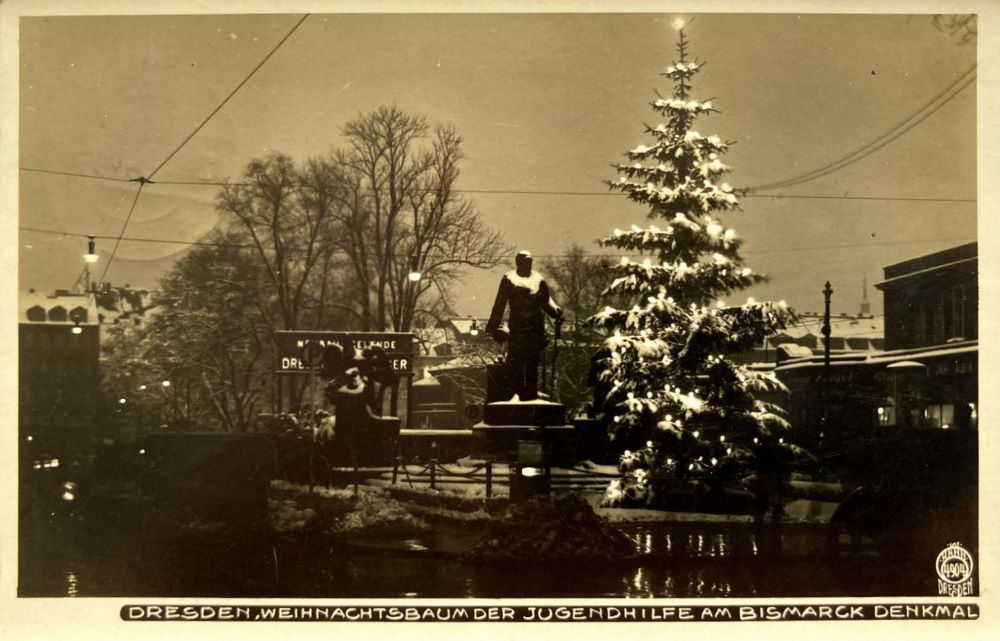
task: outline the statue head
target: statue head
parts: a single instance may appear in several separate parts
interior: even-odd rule
[[[515,261],[516,271],[519,276],[526,277],[530,275],[532,270],[532,260],[531,253],[526,250],[521,250],[515,257]]]

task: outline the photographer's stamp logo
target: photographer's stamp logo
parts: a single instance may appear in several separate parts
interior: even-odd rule
[[[973,592],[973,574],[974,564],[972,556],[969,551],[964,548],[961,543],[953,542],[946,547],[938,554],[935,564],[936,571],[939,578],[938,587],[940,595],[959,596],[971,596]]]

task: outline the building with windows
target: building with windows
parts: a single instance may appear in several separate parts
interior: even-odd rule
[[[886,350],[892,350],[923,347],[978,338],[977,316],[978,298],[977,274],[978,270],[977,243],[973,242],[884,267],[884,280],[875,286],[883,292],[886,318]]]
[[[835,432],[846,437],[881,427],[924,429],[974,429],[978,427],[978,275],[977,243],[970,243],[885,266],[883,281],[875,285],[884,294],[884,351],[832,354],[828,365],[821,354],[779,360],[774,373],[790,388],[789,419],[813,443]]]
[[[35,450],[54,447],[49,443],[58,443],[60,449],[83,450],[97,428],[102,405],[100,359],[101,327],[124,322],[137,324],[147,318],[146,291],[105,286],[90,293],[61,290],[46,295],[32,290],[19,293],[18,338],[19,372],[18,421],[23,440]]]
[[[45,295],[28,292],[20,296],[18,335],[19,372],[18,417],[22,439],[44,449],[50,443],[59,443],[61,450],[68,446],[76,450],[84,447],[95,423],[99,406],[99,373],[100,331],[92,312],[88,312],[87,295],[67,292]]]

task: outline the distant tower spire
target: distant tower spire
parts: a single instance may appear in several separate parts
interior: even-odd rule
[[[860,315],[866,316],[871,314],[870,308],[870,304],[867,298],[867,280],[866,275],[863,279],[863,289],[862,293],[863,295],[860,311]]]

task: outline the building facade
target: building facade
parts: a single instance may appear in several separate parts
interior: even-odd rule
[[[834,355],[828,364],[818,355],[787,359],[777,364],[774,372],[790,389],[789,419],[807,442],[815,445],[826,439],[849,441],[881,427],[916,429],[974,429],[978,427],[978,310],[977,243],[971,243],[885,266],[883,281],[875,285],[884,295],[885,350]]]
[[[883,292],[886,323],[886,349],[891,350],[931,346],[978,338],[978,274],[977,243],[973,242],[884,267],[884,280],[875,286]]]

